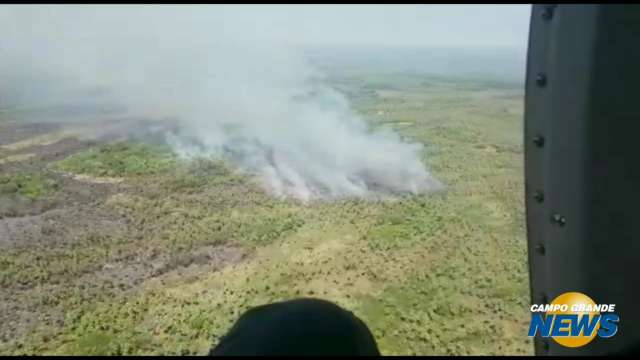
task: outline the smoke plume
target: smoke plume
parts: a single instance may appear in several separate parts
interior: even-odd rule
[[[21,109],[28,108],[50,109],[36,120],[104,124],[109,119],[129,120],[132,128],[135,119],[169,120],[175,125],[163,131],[167,142],[181,156],[223,155],[238,167],[256,175],[267,189],[277,196],[291,196],[304,200],[317,198],[366,197],[382,194],[417,193],[439,189],[442,185],[429,174],[421,160],[422,144],[405,142],[390,129],[373,130],[351,108],[346,98],[327,84],[318,70],[313,68],[296,47],[282,39],[272,39],[251,29],[251,20],[225,17],[225,7],[123,6],[2,6],[0,12],[0,107]]]

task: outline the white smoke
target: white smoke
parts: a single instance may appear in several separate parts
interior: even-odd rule
[[[351,108],[346,98],[326,84],[321,76],[295,48],[280,40],[267,39],[260,34],[251,32],[247,21],[225,17],[223,7],[134,7],[56,6],[2,7],[0,12],[0,93],[7,105],[38,106],[64,105],[68,116],[74,108],[82,121],[104,121],[105,117],[77,110],[98,108],[105,113],[117,113],[121,118],[176,119],[178,125],[166,134],[167,142],[180,154],[186,156],[214,154],[224,155],[241,168],[258,175],[266,188],[278,196],[292,196],[303,200],[352,196],[366,197],[378,194],[417,193],[441,188],[441,184],[428,173],[420,159],[422,144],[406,142],[390,130],[372,130]]]

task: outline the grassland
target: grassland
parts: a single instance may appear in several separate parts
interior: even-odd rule
[[[49,195],[57,189],[58,185],[53,179],[47,178],[40,174],[21,173],[14,175],[0,175],[0,193],[4,195],[9,194],[17,194],[29,198],[37,198]]]
[[[190,163],[177,160],[166,149],[135,143],[121,142],[94,147],[48,165],[46,173],[66,172],[92,177],[116,177],[125,185],[111,188],[94,206],[127,219],[127,231],[81,233],[74,242],[53,246],[22,246],[5,249],[0,255],[0,282],[5,292],[24,297],[38,317],[31,327],[16,337],[0,339],[1,354],[203,354],[219,339],[243,311],[254,305],[309,295],[331,300],[353,311],[370,326],[383,354],[532,354],[532,347],[526,336],[528,293],[523,200],[522,89],[511,84],[443,78],[416,74],[374,74],[362,77],[332,79],[336,87],[350,96],[354,108],[375,126],[392,126],[405,137],[424,143],[423,162],[448,187],[444,192],[385,202],[349,200],[303,204],[290,200],[277,200],[262,191],[251,178],[235,174],[221,161],[203,159]],[[20,187],[26,196],[52,196],[65,191],[64,185],[51,192],[38,175],[25,175],[18,171],[0,182],[1,189]],[[237,259],[220,265],[201,255],[222,248],[235,254]],[[160,263],[150,275],[139,275],[138,265]],[[125,276],[102,276],[116,266]]]
[[[176,160],[174,155],[170,152],[170,148],[165,147],[119,141],[117,142],[94,148],[87,151],[76,154],[54,165],[54,168],[72,173],[96,176],[119,177],[141,175],[150,175],[164,172],[170,168]]]

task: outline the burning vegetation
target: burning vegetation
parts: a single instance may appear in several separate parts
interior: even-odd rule
[[[355,312],[371,328],[383,354],[529,354],[532,348],[524,336],[529,320],[522,174],[522,81],[498,76],[509,71],[512,57],[496,62],[500,74],[494,76],[434,75],[440,71],[359,65],[333,58],[313,62],[305,51],[274,43],[224,37],[243,29],[209,13],[225,26],[211,31],[212,20],[185,9],[148,8],[149,16],[118,16],[118,9],[79,7],[60,12],[17,8],[0,13],[0,206],[0,354],[205,354],[244,310],[263,303],[306,296],[328,299]],[[402,67],[420,51],[396,52]],[[364,59],[382,59],[390,53],[384,48],[374,56],[365,50]]]

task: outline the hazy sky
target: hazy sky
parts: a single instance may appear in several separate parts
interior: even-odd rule
[[[300,43],[353,44],[485,46],[524,46],[528,31],[530,5],[304,5],[300,6],[282,5],[281,6],[241,7],[230,7],[223,10],[230,18],[237,17],[244,18],[253,27],[251,31],[268,36]]]
[[[138,20],[151,21],[155,18],[162,19],[160,26],[174,27],[176,33],[190,29],[201,31],[212,31],[229,39],[266,40],[294,44],[381,45],[490,46],[513,46],[524,47],[527,39],[530,5],[187,5],[183,6],[165,5],[61,5],[45,6],[41,5],[11,6],[0,6],[0,28],[17,24],[23,27],[27,24],[34,29],[43,28],[55,29],[59,25],[72,23],[88,32],[93,28],[116,26],[121,29],[132,25]]]

